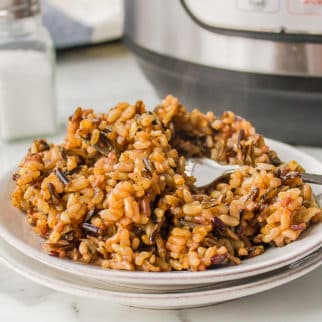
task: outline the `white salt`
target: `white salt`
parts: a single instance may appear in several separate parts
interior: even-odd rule
[[[55,110],[55,101],[53,85],[53,76],[51,63],[46,55],[40,51],[26,50],[0,50],[0,138],[8,140],[30,136],[55,133],[56,129]]]

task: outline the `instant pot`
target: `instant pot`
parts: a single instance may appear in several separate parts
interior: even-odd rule
[[[253,122],[258,131],[266,136],[297,144],[322,145],[322,0],[158,0],[125,0],[125,42],[136,55],[140,66],[161,97],[170,93],[177,96],[189,109],[197,107],[204,111],[211,110],[218,116],[225,110],[231,110]]]

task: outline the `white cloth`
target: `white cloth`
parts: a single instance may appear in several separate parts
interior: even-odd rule
[[[69,47],[102,42],[117,39],[121,37],[123,28],[123,0],[42,0],[43,20],[52,37],[57,48]]]

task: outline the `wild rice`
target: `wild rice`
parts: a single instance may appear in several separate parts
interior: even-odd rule
[[[303,170],[296,162],[282,163],[274,152],[269,149],[264,140],[247,121],[227,111],[219,119],[212,113],[203,114],[196,109],[190,113],[173,96],[169,96],[152,112],[146,112],[143,102],[139,101],[134,105],[122,102],[106,113],[96,113],[92,110],[78,108],[69,119],[65,142],[59,145],[49,144],[43,140],[35,140],[13,177],[17,184],[12,195],[12,203],[26,213],[28,221],[34,228],[35,232],[46,238],[44,249],[51,255],[94,264],[113,269],[155,271],[184,270],[203,270],[230,264],[239,264],[241,259],[260,255],[268,245],[282,246],[297,239],[310,224],[321,220],[321,210],[314,200],[310,186],[302,182],[301,175]],[[209,156],[222,163],[245,165],[225,180],[200,192],[193,184],[195,179],[185,174],[185,156]]]

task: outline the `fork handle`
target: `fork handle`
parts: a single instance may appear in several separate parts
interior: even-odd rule
[[[315,174],[307,173],[303,173],[302,176],[302,180],[308,183],[310,183],[322,185],[322,174]]]

